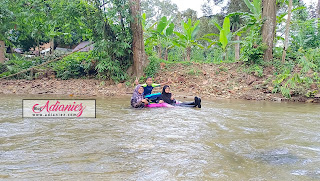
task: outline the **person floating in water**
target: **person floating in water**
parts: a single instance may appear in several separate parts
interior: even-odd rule
[[[163,85],[170,83],[172,81],[168,80],[167,82],[158,84],[153,83],[152,77],[147,77],[145,84],[140,85],[144,88],[144,96],[146,96],[152,94],[152,92],[153,88],[162,86]],[[138,84],[138,79],[135,80],[136,84]]]
[[[170,87],[167,85],[166,84],[163,88],[162,92],[159,99],[160,99],[159,103],[165,103],[170,104],[175,106],[190,107],[196,107],[201,108],[201,98],[196,97],[194,98],[194,102],[184,103],[180,103],[174,99],[171,92],[170,91]]]
[[[144,90],[142,86],[141,85],[137,85],[135,89],[131,98],[131,106],[135,108],[141,108],[145,107],[145,105],[149,104],[148,99],[145,99],[144,94],[143,95]]]

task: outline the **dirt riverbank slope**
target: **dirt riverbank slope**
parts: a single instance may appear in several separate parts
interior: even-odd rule
[[[177,97],[201,96],[206,99],[222,98],[231,99],[261,100],[278,101],[320,102],[318,94],[314,98],[308,98],[303,95],[294,96],[289,100],[278,93],[272,94],[273,87],[272,80],[274,80],[273,69],[265,69],[262,77],[240,71],[241,63],[223,64],[218,65],[214,64],[195,64],[190,65],[177,64],[167,65],[163,64],[160,71],[154,76],[154,82],[159,83],[166,82],[169,78],[172,92]],[[130,82],[120,83],[116,84],[111,81],[104,81],[93,79],[81,79],[61,80],[51,77],[33,80],[0,80],[0,94],[53,94],[66,95],[89,96],[115,96],[129,94],[134,90],[134,83]],[[154,92],[160,92],[161,88],[157,88]],[[318,87],[313,87],[314,90],[318,90]]]

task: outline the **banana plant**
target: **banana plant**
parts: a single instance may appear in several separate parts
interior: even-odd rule
[[[261,6],[262,0],[253,0],[252,2],[249,0],[244,0],[245,3],[251,12],[252,13],[242,12],[236,12],[228,14],[225,18],[222,27],[217,23],[214,20],[214,25],[218,28],[220,32],[219,35],[213,34],[208,34],[200,38],[206,40],[211,44],[207,47],[209,48],[213,45],[217,45],[221,47],[224,53],[224,59],[226,60],[228,59],[226,51],[227,45],[230,44],[241,43],[241,41],[231,41],[232,36],[241,36],[242,33],[247,32],[248,29],[253,26],[257,25],[260,27],[262,24],[261,15],[262,11]],[[247,25],[243,26],[233,33],[230,32],[230,17],[234,17],[232,16],[240,16],[245,17],[248,21]],[[214,41],[208,38],[206,38],[210,36],[219,36],[219,41]]]
[[[183,32],[173,32],[177,35],[177,39],[173,40],[173,44],[176,46],[185,48],[186,50],[186,57],[188,61],[190,61],[191,53],[191,47],[193,46],[197,46],[201,48],[204,48],[199,44],[198,44],[196,40],[196,36],[198,32],[200,27],[199,26],[200,21],[198,19],[192,26],[192,22],[190,18],[189,18],[186,24],[184,21],[181,22],[183,30]]]
[[[151,37],[147,38],[146,43],[152,44],[150,45],[153,46],[158,46],[158,54],[159,58],[162,58],[162,53],[161,51],[163,47],[162,47],[164,44],[166,57],[167,57],[167,52],[170,47],[170,38],[173,33],[174,28],[174,24],[171,20],[171,19],[168,20],[166,16],[163,16],[160,20],[160,21],[156,23],[157,27],[155,28],[154,29],[155,24],[154,24],[149,28],[151,28],[150,32],[150,36]]]
[[[163,16],[160,20],[158,24],[157,25],[156,31],[154,32],[157,38],[158,42],[158,50],[159,58],[161,58],[161,51],[163,44],[165,48],[165,59],[167,59],[168,49],[172,47],[171,45],[170,47],[170,38],[173,33],[174,28],[174,24],[171,20],[170,18],[168,21],[166,16]]]
[[[148,35],[146,36],[149,37],[151,36],[151,32],[154,28],[157,23],[157,22],[154,23],[150,25],[150,24],[146,22],[146,13],[143,13],[141,17],[141,21],[143,30],[144,31],[144,35]]]
[[[227,17],[225,17],[222,27],[216,22],[215,21],[213,22],[215,26],[219,29],[220,32],[219,35],[217,34],[211,34],[203,35],[205,36],[200,39],[206,40],[210,43],[208,47],[206,48],[209,48],[215,44],[222,48],[223,52],[224,52],[224,56],[226,60],[228,59],[226,51],[227,47],[228,44],[233,43],[239,43],[239,41],[231,41],[232,35],[231,31],[230,30],[230,19],[227,15]],[[206,38],[210,36],[220,36],[218,41],[212,40],[208,38]]]
[[[261,19],[262,10],[261,6],[262,0],[253,0],[253,2],[252,2],[248,0],[244,0],[245,3],[250,10],[252,14],[255,18],[256,20]]]
[[[247,19],[247,24],[236,31],[237,32],[232,33],[238,36],[241,36],[242,33],[247,32],[248,29],[254,26],[258,26],[258,28],[259,30],[261,26],[263,21],[262,20],[262,7],[261,9],[262,0],[253,0],[252,2],[249,0],[244,0],[244,1],[251,13],[245,12],[236,12],[228,14],[227,17],[236,16],[241,16]]]

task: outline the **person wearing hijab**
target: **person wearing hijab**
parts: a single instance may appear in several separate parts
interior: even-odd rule
[[[176,103],[176,102],[171,93],[170,92],[170,87],[167,85],[166,84],[163,88],[162,92],[160,96],[160,100],[159,103],[163,103],[164,102],[168,104],[171,104],[172,105]]]
[[[144,90],[144,89],[141,85],[137,85],[135,89],[131,98],[131,106],[135,108],[142,108],[149,103],[147,99],[146,100],[143,94]]]
[[[167,85],[166,84],[163,88],[160,98],[160,99],[159,103],[165,103],[177,106],[188,107],[196,107],[201,108],[201,99],[197,97],[195,97],[195,101],[194,102],[184,103],[177,103],[177,102],[174,98],[170,92],[170,87]]]

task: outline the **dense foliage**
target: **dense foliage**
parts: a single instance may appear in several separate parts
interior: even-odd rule
[[[320,55],[319,49],[320,43],[320,21],[315,17],[320,17],[315,5],[308,7],[300,1],[293,1],[291,24],[289,34],[289,45],[286,51],[285,61],[281,63],[281,56],[283,51],[285,26],[288,13],[289,0],[277,0],[276,18],[277,24],[273,49],[273,59],[268,61],[264,60],[265,51],[269,46],[263,43],[262,28],[266,21],[262,11],[263,0],[230,0],[220,13],[214,13],[212,9],[213,4],[222,6],[222,0],[209,0],[201,7],[205,16],[198,18],[196,11],[189,9],[179,13],[177,6],[169,0],[142,0],[141,7],[144,14],[140,17],[144,33],[145,49],[150,61],[149,65],[145,70],[145,76],[153,76],[159,68],[161,62],[170,63],[185,61],[204,63],[214,63],[244,61],[243,70],[264,78],[264,69],[271,66],[275,68],[273,84],[273,92],[280,92],[287,97],[299,94],[311,96],[315,94],[304,90],[315,89],[319,87]],[[22,48],[26,50],[44,43],[54,41],[55,45],[73,46],[83,41],[91,40],[95,42],[93,51],[86,53],[78,53],[48,66],[56,73],[56,77],[63,79],[93,76],[100,79],[112,79],[119,82],[128,79],[127,69],[132,65],[132,31],[130,24],[133,18],[130,14],[130,4],[128,0],[102,1],[88,0],[49,0],[45,1],[39,0],[28,1],[24,0],[13,1],[1,0],[0,15],[0,40],[6,41],[6,46]],[[26,59],[18,56],[9,56],[10,60],[0,66],[1,77],[44,62],[45,58]]]
[[[21,48],[27,51],[31,48],[49,42],[54,42],[55,46],[70,47],[78,44],[83,41],[91,40],[95,42],[93,51],[89,54],[95,61],[95,70],[98,78],[107,79],[112,79],[119,81],[126,79],[126,70],[132,64],[131,55],[131,50],[132,34],[130,28],[130,24],[131,18],[129,10],[129,4],[127,0],[107,1],[75,0],[71,1],[61,0],[47,0],[49,1],[35,0],[30,1],[22,0],[16,1],[2,0],[0,11],[1,24],[0,29],[0,40],[5,40],[8,46]],[[85,74],[79,74],[73,75],[66,73],[62,76],[65,79],[81,76]],[[68,69],[78,69],[72,63]],[[60,61],[61,66],[68,66],[62,61]],[[57,71],[57,77],[61,77],[60,73]]]

